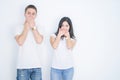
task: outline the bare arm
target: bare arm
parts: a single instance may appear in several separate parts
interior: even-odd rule
[[[66,44],[68,49],[71,49],[75,46],[76,40],[71,40],[71,38],[67,38],[66,40]]]
[[[50,40],[51,45],[55,50],[58,46],[61,38],[61,36],[57,36],[56,38],[52,36],[51,35]]]
[[[51,36],[50,38],[50,42],[53,48],[56,49],[58,46],[62,35],[64,35],[65,31],[64,30],[60,28],[59,31],[58,35],[55,37]]]
[[[76,41],[75,39],[71,39],[70,36],[69,32],[67,32],[65,33],[66,39],[66,45],[68,49],[72,49],[75,45]]]
[[[35,38],[36,43],[40,44],[43,40],[43,36],[39,33],[37,29],[32,29],[33,34],[34,36],[34,40]]]
[[[15,38],[19,46],[22,46],[24,43],[26,39],[29,29],[25,26],[22,33],[20,35],[16,35]]]

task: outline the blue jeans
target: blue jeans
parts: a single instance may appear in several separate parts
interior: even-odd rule
[[[64,69],[59,69],[51,68],[51,80],[72,80],[73,78],[74,68]]]
[[[42,80],[42,77],[41,68],[33,68],[29,69],[17,69],[17,80]]]

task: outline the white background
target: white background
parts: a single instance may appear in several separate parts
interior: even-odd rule
[[[49,41],[50,34],[55,32],[57,29],[58,24],[61,17],[66,16],[70,17],[73,23],[74,31],[77,39],[77,43],[73,51],[75,64],[75,68],[74,79],[72,80],[120,80],[120,0],[0,0],[0,80],[16,80],[16,64],[18,47],[14,39],[14,28],[18,25],[23,23],[24,21],[24,8],[29,4],[35,4],[38,10],[38,15],[36,20],[41,26],[42,24],[41,30],[43,31],[44,39],[44,44],[42,45],[42,49],[41,53],[43,53],[41,58],[43,62],[43,80],[49,80],[50,77],[49,74],[52,50]]]

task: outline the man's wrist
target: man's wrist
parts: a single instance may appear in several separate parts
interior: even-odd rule
[[[38,28],[35,26],[31,28],[33,29],[31,30],[36,30]]]

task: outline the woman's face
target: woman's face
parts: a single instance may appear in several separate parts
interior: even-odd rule
[[[70,26],[67,21],[64,21],[62,24],[61,29],[62,29],[68,32],[70,27]]]

